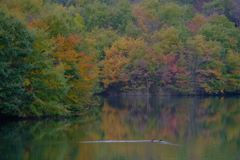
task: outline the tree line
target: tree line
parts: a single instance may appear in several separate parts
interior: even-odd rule
[[[230,1],[226,0],[139,0],[41,0],[0,0],[0,78],[0,114],[20,117],[39,116],[68,115],[72,113],[86,114],[89,110],[89,106],[95,104],[93,94],[97,93],[118,94],[128,94],[140,91],[149,95],[188,95],[211,94],[238,94],[240,90],[240,44],[239,15],[240,5],[237,0]]]

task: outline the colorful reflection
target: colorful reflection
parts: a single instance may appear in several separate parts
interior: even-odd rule
[[[165,97],[159,98],[153,97],[149,98],[145,97],[106,97],[101,99],[102,103],[98,110],[87,116],[58,119],[32,120],[9,122],[5,121],[1,121],[0,130],[0,159],[28,160],[53,159],[63,160],[67,159],[76,160],[104,160],[108,159],[115,160],[127,159],[136,160],[158,159],[181,160],[213,160],[238,159],[240,156],[240,97]],[[112,141],[116,142],[123,141],[122,143],[79,143],[82,141]],[[179,144],[180,146],[161,143],[144,142],[147,140],[155,139],[174,144]],[[133,143],[139,140],[143,142]]]

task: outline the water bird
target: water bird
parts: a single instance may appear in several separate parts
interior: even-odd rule
[[[153,142],[154,142],[155,139],[154,139],[152,140],[150,141]]]
[[[159,142],[163,141],[161,140],[163,139],[159,140]]]

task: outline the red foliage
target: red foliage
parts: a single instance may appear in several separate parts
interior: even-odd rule
[[[164,80],[168,83],[174,82],[173,81],[173,79],[175,79],[177,74],[179,74],[183,73],[185,68],[183,66],[179,66],[179,61],[180,63],[181,59],[177,58],[175,54],[168,54],[163,57],[163,62],[165,65],[165,70],[161,70],[162,74],[161,73],[163,80]]]
[[[186,26],[195,34],[197,34],[199,28],[194,24],[192,23],[188,23]]]

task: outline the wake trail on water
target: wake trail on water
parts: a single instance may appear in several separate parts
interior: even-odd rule
[[[141,143],[146,142],[157,143],[171,145],[180,146],[179,144],[175,144],[168,142],[164,141],[160,141],[154,140],[155,141],[149,140],[105,140],[101,141],[81,141],[78,143]]]

